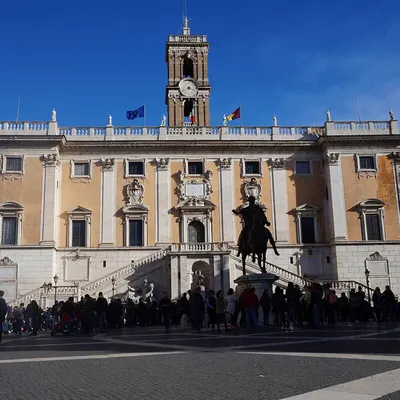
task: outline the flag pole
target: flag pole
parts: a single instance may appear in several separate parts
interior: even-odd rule
[[[146,110],[146,104],[144,104],[144,127],[148,126],[146,124],[146,113],[147,115]]]
[[[240,121],[241,127],[243,127],[242,116],[242,110],[241,105],[239,106],[240,112]]]
[[[17,109],[16,116],[16,121],[17,123],[19,118],[20,102],[20,97],[18,97]]]

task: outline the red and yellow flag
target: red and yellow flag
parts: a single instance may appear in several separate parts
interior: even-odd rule
[[[240,108],[241,107],[237,108],[234,112],[227,116],[227,120],[230,121],[241,118]]]

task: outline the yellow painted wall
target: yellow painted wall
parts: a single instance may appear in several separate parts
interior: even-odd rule
[[[26,245],[39,244],[40,238],[41,213],[42,193],[42,184],[43,170],[42,163],[38,157],[25,157],[24,161],[25,165],[24,175],[22,180],[9,180],[0,178],[0,203],[7,202],[15,202],[21,205],[23,208],[22,235],[21,244]]]
[[[60,214],[60,247],[67,247],[68,211],[79,206],[83,207],[92,211],[91,228],[91,240],[90,247],[98,247],[100,238],[100,198],[101,184],[100,167],[96,165],[92,161],[92,176],[90,181],[86,183],[76,182],[70,178],[70,161],[62,161],[61,203]]]
[[[212,241],[216,242],[220,241],[221,236],[220,215],[220,196],[219,189],[220,191],[219,184],[219,172],[217,166],[214,161],[207,161],[205,166],[205,170],[211,170],[213,174],[212,177],[212,184],[213,192],[211,196],[211,202],[216,205],[216,207],[212,214],[213,221],[212,222],[212,231],[213,229],[212,237]]]
[[[143,204],[149,208],[147,223],[147,246],[155,246],[156,234],[155,223],[156,219],[155,182],[155,168],[149,161],[146,165],[146,176],[144,179],[138,178],[138,179],[144,187],[144,191]],[[124,162],[121,160],[116,162],[117,186],[116,201],[117,209],[115,210],[116,216],[116,246],[124,246],[123,237],[124,223],[124,216],[121,209],[126,205],[126,186],[132,182],[134,178],[124,178]]]
[[[178,223],[179,212],[174,208],[178,203],[178,170],[184,170],[184,164],[183,160],[181,161],[170,161],[171,183],[171,212],[170,216],[171,220],[171,239],[173,243],[180,243],[179,222]]]
[[[392,165],[392,161],[385,156],[381,156],[377,157],[377,164],[378,168],[377,177],[368,177],[358,176],[355,169],[355,161],[353,156],[342,156],[341,160],[345,200],[348,240],[353,241],[358,241],[362,239],[361,225],[358,212],[354,207],[360,202],[372,198],[376,198],[382,201],[386,204],[384,209],[385,221],[385,231],[387,240],[399,240],[398,216],[397,211],[396,189]]]
[[[319,218],[320,242],[325,242],[326,239],[323,208],[323,204],[325,183],[324,177],[322,171],[322,166],[320,161],[316,160],[312,161],[313,174],[309,176],[294,175],[294,161],[289,160],[285,162],[287,177],[287,186],[289,218],[290,243],[297,244],[297,239],[295,218],[293,211],[295,208],[305,203],[306,203],[320,207],[319,214]]]

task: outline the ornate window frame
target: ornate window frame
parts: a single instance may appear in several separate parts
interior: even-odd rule
[[[206,161],[203,157],[203,159],[199,158],[195,159],[189,159],[185,158],[184,160],[185,166],[185,174],[188,175],[186,176],[191,178],[194,177],[203,177],[206,171],[205,166],[206,168]],[[189,171],[189,163],[191,162],[201,162],[202,164],[202,173],[200,174],[190,174]]]
[[[242,158],[240,161],[241,176],[242,178],[249,177],[263,177],[263,162],[262,158],[252,158],[246,159]],[[257,174],[247,174],[246,171],[246,162],[258,162],[259,164],[259,173]]]
[[[16,174],[23,175],[25,171],[25,160],[24,155],[18,154],[7,154],[2,156],[1,169],[1,173],[4,174]],[[21,171],[8,171],[6,167],[7,167],[7,159],[10,158],[18,158],[22,160],[21,163]]]
[[[72,245],[72,236],[73,221],[82,220],[86,221],[86,248],[91,248],[91,227],[92,211],[80,206],[76,207],[67,212],[68,218],[68,230],[67,241],[68,247],[77,247]]]
[[[314,175],[314,165],[313,160],[312,160],[305,158],[295,158],[294,161],[294,174],[295,176],[306,177],[313,177]],[[297,172],[297,162],[305,162],[305,161],[309,163],[310,169],[310,173],[301,173]]]
[[[381,237],[382,237],[381,241],[384,241],[386,237],[385,230],[384,210],[385,204],[384,202],[380,200],[375,198],[371,198],[360,202],[358,205],[358,209],[360,214],[361,225],[362,239],[364,241],[369,241],[368,236],[366,220],[366,214],[378,214],[379,218],[381,233]]]
[[[129,158],[124,160],[124,178],[145,178],[147,173],[146,159],[144,158]],[[143,174],[129,174],[129,163],[131,162],[142,162],[143,164]]]
[[[304,203],[294,209],[296,228],[297,244],[309,244],[307,243],[303,243],[302,237],[301,226],[301,217],[312,217],[314,222],[314,229],[315,243],[319,243],[320,239],[319,218],[319,207],[308,203]]]
[[[22,241],[22,233],[23,211],[23,207],[19,204],[15,202],[4,202],[0,204],[0,246],[2,242],[3,218],[4,217],[12,217],[17,218],[17,245],[21,245]]]
[[[377,159],[376,154],[368,154],[360,153],[355,155],[356,171],[359,177],[361,176],[370,177],[376,177],[377,173]],[[372,157],[374,162],[374,168],[370,169],[362,168],[360,166],[360,157]]]
[[[74,180],[82,182],[85,181],[90,181],[92,177],[93,170],[92,161],[89,159],[77,160],[79,159],[75,159],[70,161],[70,178]],[[89,164],[89,175],[75,175],[75,163],[85,163]]]
[[[123,226],[124,224],[124,247],[133,247],[129,245],[130,239],[129,234],[129,221],[134,220],[141,220],[143,223],[143,239],[142,237],[143,246],[137,246],[141,248],[148,246],[148,231],[147,227],[148,223],[148,214],[149,210],[147,206],[143,204],[137,204],[132,206],[126,205],[122,210],[124,217]]]

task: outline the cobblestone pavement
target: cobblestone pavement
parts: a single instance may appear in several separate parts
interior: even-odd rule
[[[36,337],[25,337],[5,336],[0,348],[0,399],[80,399],[91,400],[136,398],[143,395],[148,399],[245,399],[288,399],[330,399],[329,394],[345,400],[400,399],[400,328],[396,326],[355,325],[348,327],[339,327],[334,330],[327,329],[286,332],[265,328],[250,332],[238,329],[222,334],[206,330],[199,334],[186,328],[174,328],[171,334],[164,334],[162,327],[124,329],[94,336],[52,337],[46,333],[41,333]],[[346,397],[348,393],[356,390],[357,384],[364,377],[379,382],[360,397]],[[385,384],[385,377],[391,375],[390,384]]]

